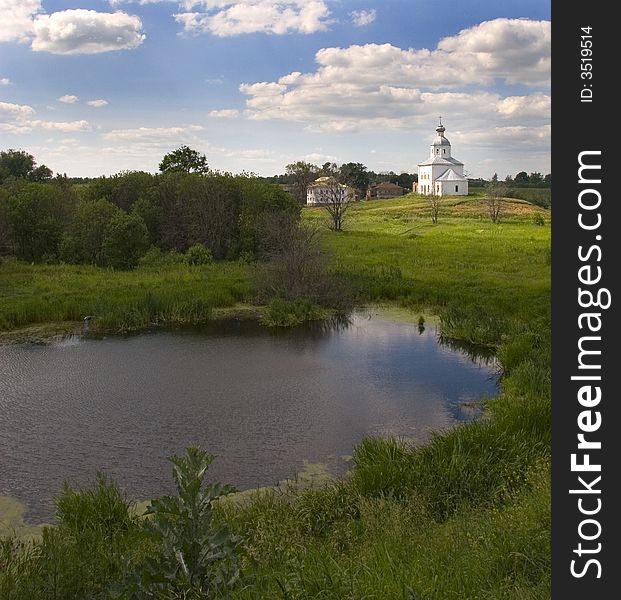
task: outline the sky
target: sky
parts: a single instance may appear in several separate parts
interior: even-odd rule
[[[237,173],[244,171],[266,176],[283,173],[286,165],[300,159],[320,165],[326,162],[361,162],[374,171],[417,172],[416,165],[427,157],[440,115],[455,157],[463,162],[470,177],[513,176],[519,171],[550,173],[550,3],[539,0],[185,0],[0,0],[0,149],[24,149],[55,172],[91,177],[129,170],[156,171],[164,154],[185,144],[205,154],[211,168]]]

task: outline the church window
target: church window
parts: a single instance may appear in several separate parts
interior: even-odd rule
[[[458,192],[459,190],[458,185],[455,186],[455,191]]]

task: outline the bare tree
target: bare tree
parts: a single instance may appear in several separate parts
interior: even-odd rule
[[[334,231],[342,231],[345,215],[354,198],[354,193],[352,188],[340,183],[335,178],[331,182],[323,186],[318,190],[321,195],[321,206],[325,209],[329,216],[329,227]]]
[[[432,194],[427,194],[426,196],[429,202],[431,211],[431,217],[433,225],[438,223],[438,217],[439,213],[440,203],[441,196]]]
[[[506,185],[495,180],[492,180],[486,187],[486,198],[485,198],[488,210],[488,213],[492,222],[496,224],[500,222],[501,217],[504,207],[503,199],[506,195],[508,190]]]
[[[332,255],[323,248],[319,228],[314,225],[299,221],[286,215],[282,215],[272,219],[264,221],[261,228],[261,235],[263,243],[262,259],[254,272],[254,286],[257,291],[259,301],[266,302],[272,298],[279,298],[290,301],[303,300],[324,306],[343,309],[348,308],[351,301],[352,292],[344,281],[331,273],[329,268],[332,261]]]

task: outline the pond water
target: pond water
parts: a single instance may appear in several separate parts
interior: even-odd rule
[[[47,345],[0,345],[0,494],[15,498],[26,504],[28,521],[50,520],[54,515],[53,498],[66,478],[73,486],[92,482],[98,469],[115,478],[130,498],[145,499],[172,491],[170,468],[165,457],[195,443],[216,456],[209,477],[244,489],[273,484],[302,470],[305,461],[324,463],[334,475],[344,472],[356,444],[365,436],[393,434],[424,441],[431,432],[479,415],[472,401],[497,393],[496,373],[489,361],[473,359],[472,353],[441,343],[434,328],[419,331],[419,327],[361,313],[353,315],[348,323],[322,323],[275,333],[251,321],[218,321],[199,329],[100,339],[71,338]]]

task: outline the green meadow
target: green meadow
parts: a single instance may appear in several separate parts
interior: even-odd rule
[[[234,582],[201,589],[180,576],[155,595],[133,595],[128,586],[122,590],[114,583],[134,581],[148,558],[155,560],[164,552],[129,502],[120,501],[112,488],[97,484],[84,492],[65,490],[60,497],[58,524],[34,543],[6,537],[0,545],[0,599],[38,598],[158,598],[484,600],[543,600],[550,597],[550,212],[518,199],[507,199],[499,225],[490,222],[482,196],[442,199],[438,224],[432,226],[426,199],[411,195],[399,199],[358,203],[349,210],[343,232],[322,232],[322,244],[333,254],[332,270],[351,285],[357,303],[388,303],[416,319],[420,315],[437,314],[443,336],[489,346],[496,354],[502,370],[500,396],[486,402],[485,418],[438,434],[424,446],[397,439],[366,439],[356,448],[350,472],[343,478],[310,487],[282,486],[245,495],[243,502],[218,501],[214,509],[214,524],[226,523],[235,540],[241,577]],[[42,266],[9,261],[0,264],[0,329],[6,332],[56,322],[72,323],[91,313],[98,328],[116,330],[210,318],[222,308],[252,301],[252,263],[217,262],[204,266],[169,265],[118,272],[92,267]],[[322,209],[304,209],[303,219],[320,224],[326,219]]]

